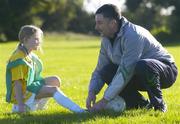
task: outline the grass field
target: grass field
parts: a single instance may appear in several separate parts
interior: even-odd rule
[[[144,123],[149,124],[169,124],[171,123],[176,124],[180,123],[180,81],[179,76],[176,82],[172,87],[167,90],[163,90],[164,98],[168,106],[168,112],[163,114],[163,113],[152,111],[154,110],[129,110],[122,113],[117,113],[105,111],[100,113],[82,114],[74,114],[55,103],[55,102],[52,98],[49,102],[48,110],[39,111],[30,113],[22,114],[11,114],[11,106],[5,102],[5,94],[6,90],[5,85],[5,70],[6,62],[13,49],[16,47],[17,42],[11,42],[7,43],[0,43],[0,85],[1,89],[0,94],[0,124],[62,124],[66,123],[69,124],[73,123],[96,124],[117,124],[121,123],[128,124],[140,124]],[[98,56],[100,43],[99,38],[95,37],[86,36],[80,35],[66,34],[62,35],[52,34],[51,35],[45,36],[45,40],[43,46],[44,54],[40,54],[38,53],[44,64],[43,76],[58,75],[62,80],[61,89],[73,100],[81,106],[85,108],[85,102],[87,94],[88,89],[88,85],[92,72],[96,65]],[[180,45],[170,45],[166,47],[170,53],[174,55],[177,65],[180,69],[180,59],[179,55]],[[98,95],[99,100],[104,93],[102,92]],[[142,93],[145,95],[147,93]]]

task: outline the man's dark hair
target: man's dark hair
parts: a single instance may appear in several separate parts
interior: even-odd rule
[[[115,5],[111,4],[106,4],[102,6],[96,11],[95,16],[97,14],[101,14],[105,17],[110,19],[114,19],[118,21],[121,17],[121,15],[120,11]]]

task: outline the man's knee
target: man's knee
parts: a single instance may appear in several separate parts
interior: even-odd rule
[[[148,69],[148,62],[145,60],[141,60],[137,62],[135,68],[135,74],[139,76],[143,76],[147,73],[145,73]]]

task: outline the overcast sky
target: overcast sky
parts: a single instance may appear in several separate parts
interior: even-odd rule
[[[84,8],[89,12],[95,12],[98,8],[104,4],[109,3],[114,4],[120,8],[121,8],[122,11],[124,9],[123,5],[125,1],[126,0],[84,0]]]

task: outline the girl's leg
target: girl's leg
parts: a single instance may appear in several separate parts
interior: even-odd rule
[[[57,76],[51,76],[44,78],[45,82],[46,85],[59,87],[61,82],[60,78]],[[47,109],[47,106],[46,106],[49,100],[49,98],[40,98],[42,99],[37,99],[36,102],[37,110],[40,110]]]
[[[54,86],[52,86],[44,85],[39,92],[36,97],[38,100],[38,98],[53,97],[59,105],[61,105],[66,108],[76,113],[86,112],[75,103],[66,96],[58,87]]]

